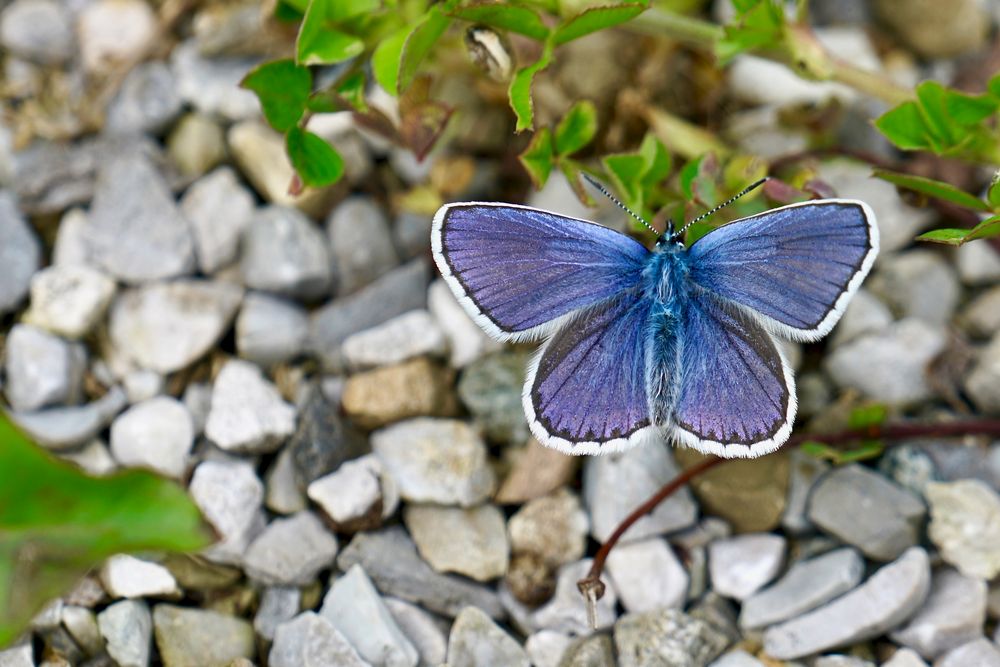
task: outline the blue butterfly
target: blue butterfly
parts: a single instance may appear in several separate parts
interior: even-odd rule
[[[532,433],[543,444],[571,454],[596,454],[617,451],[661,437],[722,457],[755,457],[774,451],[789,438],[797,407],[793,374],[774,335],[798,341],[815,341],[830,332],[870,269],[878,252],[878,231],[872,209],[861,201],[827,198],[789,205],[719,226],[686,249],[674,232],[662,235],[651,251],[630,237],[594,223],[524,206],[474,202],[446,204],[434,216],[431,238],[435,263],[462,306],[487,333],[499,341],[545,340],[529,364],[522,402]]]

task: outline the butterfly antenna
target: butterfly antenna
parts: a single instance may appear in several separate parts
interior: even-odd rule
[[[745,195],[764,184],[770,177],[764,177],[744,189],[726,201],[688,222],[673,234],[672,238],[679,237],[692,225],[709,217],[723,208],[733,203]]]
[[[632,211],[606,189],[601,183],[585,172],[581,172],[582,176],[594,187],[605,195],[609,199],[643,225],[659,237],[660,233],[641,217]]]

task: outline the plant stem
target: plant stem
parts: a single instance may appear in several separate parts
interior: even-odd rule
[[[835,56],[829,56],[832,69],[831,78],[865,94],[883,101],[890,105],[894,106],[913,99],[913,92],[896,84],[887,78],[875,72],[859,68]]]
[[[824,435],[802,433],[791,436],[784,447],[794,446],[808,440],[820,441],[833,445],[864,439],[902,440],[927,437],[954,437],[976,435],[1000,436],[1000,420],[966,420],[934,424],[914,424],[874,425],[860,429],[850,429]],[[607,557],[626,531],[642,517],[654,511],[656,507],[696,477],[721,464],[734,460],[715,457],[706,459],[679,474],[638,507],[621,522],[595,555],[589,573],[576,584],[586,600],[596,600],[602,597],[605,587],[600,578]]]
[[[709,21],[657,8],[652,8],[644,12],[627,24],[628,28],[633,28],[642,33],[659,36],[667,36],[688,45],[705,48],[712,48],[715,42],[721,39],[724,35],[723,27]]]

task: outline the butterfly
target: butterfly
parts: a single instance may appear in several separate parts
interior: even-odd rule
[[[492,337],[500,341],[543,341],[529,364],[521,401],[532,433],[543,444],[570,454],[602,454],[663,438],[721,457],[756,457],[778,449],[790,436],[797,406],[793,373],[775,336],[798,341],[816,341],[831,331],[871,268],[878,251],[878,230],[873,212],[865,202],[847,199],[822,199],[788,205],[721,225],[686,247],[672,230],[660,236],[652,250],[627,235],[588,221],[521,205],[473,202],[445,204],[435,215],[431,231],[432,253],[438,269],[466,312]]]

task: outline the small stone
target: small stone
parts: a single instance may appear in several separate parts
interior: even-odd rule
[[[10,419],[31,437],[34,442],[53,451],[59,451],[81,445],[91,440],[106,427],[127,403],[125,393],[115,385],[102,398],[82,406],[52,408],[36,412],[9,412]]]
[[[670,449],[664,444],[651,442],[651,446],[634,447],[622,453],[590,458],[584,463],[583,484],[583,499],[591,518],[591,533],[598,542],[605,542],[620,522],[638,506],[679,473]],[[636,522],[624,535],[625,540],[635,540],[675,531],[692,525],[696,520],[697,508],[689,490],[683,488],[657,507],[653,512]]]
[[[249,292],[245,298],[236,322],[236,346],[240,356],[262,366],[267,366],[291,360],[304,351],[308,334],[308,317],[304,308],[291,301],[259,292]]]
[[[410,259],[426,252],[429,245],[428,240],[431,234],[432,220],[432,215],[403,210],[399,212],[393,224],[393,234],[397,249],[404,259]]]
[[[5,343],[5,363],[6,381],[4,391],[11,408],[20,411],[33,411],[49,405],[72,402],[78,399],[82,391],[82,382],[86,364],[86,351],[80,344],[71,344],[61,338],[31,325],[17,324],[8,333]]]
[[[72,266],[59,265],[46,268],[34,275],[31,280],[31,306],[23,319],[29,323],[69,339],[78,339],[88,334],[102,317],[115,292],[115,283],[101,272],[84,266]]]
[[[167,283],[157,283],[125,291],[116,299],[111,308],[109,330],[113,346],[141,367],[167,375],[188,366],[213,348],[226,331],[241,301],[243,292],[240,287],[227,283],[198,280],[181,280]]]
[[[190,414],[195,428],[195,433],[199,436],[203,434],[205,424],[211,405],[211,398],[212,388],[208,383],[200,382],[191,382],[185,389],[182,397],[182,401]]]
[[[854,644],[880,635],[904,622],[918,610],[926,598],[930,587],[930,568],[926,552],[921,547],[911,547],[897,560],[880,568],[861,586],[827,604],[804,615],[768,629],[764,635],[764,648],[769,655],[780,660],[792,660],[836,647]]]
[[[625,614],[614,626],[614,639],[620,667],[644,667],[654,665],[669,665],[679,667],[696,667],[707,664],[721,654],[729,643],[728,638],[706,621],[693,617],[675,609],[665,609],[641,613]]]
[[[61,621],[73,639],[80,647],[88,657],[96,656],[104,650],[104,641],[101,637],[96,615],[92,610],[81,606],[65,605],[62,610]],[[0,658],[0,666],[11,667],[7,665]]]
[[[349,422],[341,416],[338,404],[330,401],[321,390],[313,389],[301,408],[296,431],[286,447],[291,453],[294,475],[299,485],[304,489],[312,482],[336,470],[346,461],[360,457],[370,451],[367,441]]]
[[[122,383],[130,404],[135,404],[147,401],[163,393],[165,386],[165,378],[160,374],[154,371],[138,369],[127,373],[122,379]]]
[[[72,57],[75,52],[71,13],[62,3],[51,0],[14,0],[0,14],[0,43],[12,55],[45,65],[64,63]]]
[[[332,282],[331,261],[321,231],[297,209],[281,206],[271,206],[260,210],[252,217],[242,236],[241,272],[246,285],[252,288],[304,299],[317,299],[328,293]]]
[[[282,448],[275,462],[266,475],[266,482],[265,503],[267,508],[278,514],[287,515],[306,509],[307,505],[306,495],[298,485],[292,451],[288,446]]]
[[[510,548],[507,538],[503,514],[495,506],[487,505],[467,509],[426,505],[408,505],[403,514],[406,525],[422,557],[437,571],[458,573],[479,581],[489,581],[504,575],[507,570]]]
[[[525,651],[534,667],[560,667],[562,660],[573,640],[569,635],[549,630],[541,630],[528,637],[525,643]]]
[[[147,157],[134,152],[112,156],[100,169],[85,234],[89,255],[98,266],[113,276],[127,283],[140,283],[187,275],[195,268],[194,244],[189,224],[178,209],[165,181]],[[101,0],[105,4],[132,0]]]
[[[580,594],[577,584],[589,571],[592,563],[591,559],[585,559],[562,566],[558,573],[555,593],[550,601],[532,613],[531,618],[539,629],[548,629],[578,635],[589,634],[592,630],[588,620],[587,603]],[[617,594],[613,586],[606,580],[604,595],[596,603],[595,619],[597,629],[607,628],[614,624],[616,616]]]
[[[522,396],[526,368],[529,358],[527,353],[498,352],[474,361],[465,367],[458,384],[459,397],[481,426],[487,438],[494,441],[509,443],[523,443],[530,435],[524,415]]]
[[[995,285],[1000,279],[1000,254],[988,243],[966,243],[955,249],[955,257],[957,270],[964,284],[974,286],[982,285],[987,286]]]
[[[323,667],[335,665],[339,667],[365,667],[370,664],[361,658],[351,644],[327,619],[311,611],[306,611],[291,620],[277,627],[267,663],[272,667]]]
[[[924,662],[916,652],[906,648],[899,648],[892,656],[889,660],[883,663],[882,667],[927,667],[927,663]]]
[[[1000,667],[1000,651],[994,643],[984,638],[980,638],[953,649],[934,662],[934,667],[968,667],[974,665],[978,667]]]
[[[330,589],[324,598],[320,615],[332,623],[357,650],[361,657],[370,662],[388,667],[416,667],[419,659],[418,653],[395,622],[365,571],[360,565],[352,565],[344,575],[331,582]]]
[[[111,429],[111,451],[116,460],[127,467],[141,467],[151,469],[169,477],[180,478],[186,469],[187,459],[194,441],[194,427],[190,414],[182,403],[170,397],[156,397],[135,405],[114,420]]]
[[[813,667],[876,667],[875,663],[870,661],[855,657],[846,655],[828,655],[821,656],[813,663]]]
[[[406,419],[423,416],[445,417],[454,415],[457,411],[455,396],[452,391],[453,377],[451,371],[423,357],[405,363],[381,368],[357,374],[349,378],[344,388],[342,402],[344,411],[355,423],[364,428],[376,428]]]
[[[877,16],[900,36],[904,42],[919,54],[930,59],[951,57],[974,52],[982,48],[986,41],[990,24],[989,9],[977,2],[965,0],[950,3],[946,11],[936,3],[927,1],[911,2],[896,0],[877,0],[873,5]]]
[[[331,213],[327,221],[326,229],[338,275],[338,294],[348,294],[369,283],[397,265],[399,260],[392,242],[387,221],[379,206],[372,200],[366,197],[355,196],[342,201]]]
[[[986,618],[986,605],[987,589],[985,581],[966,577],[950,568],[944,568],[937,571],[933,576],[930,592],[923,606],[906,625],[891,634],[891,638],[898,643],[916,649],[924,658],[933,659],[951,649],[956,648],[983,635],[983,628]]]
[[[594,634],[588,637],[583,637],[576,640],[567,648],[559,667],[615,667],[617,663],[611,638],[608,634]]]
[[[0,667],[35,667],[32,644],[29,640],[25,642],[0,651]]]
[[[787,501],[781,524],[786,532],[795,535],[801,535],[812,531],[814,527],[807,515],[807,504],[809,496],[816,482],[831,466],[823,460],[803,453],[799,450],[793,450],[789,456],[790,474]]]
[[[886,257],[881,264],[878,272],[869,283],[869,288],[880,296],[903,317],[915,317],[935,325],[945,325],[951,320],[960,296],[960,287],[954,269],[938,254],[928,250],[913,250]]]
[[[253,624],[255,632],[267,641],[274,641],[276,629],[281,625],[295,618],[300,609],[302,595],[300,589],[294,587],[280,586],[271,586],[265,588],[261,596],[260,603]]]
[[[710,664],[709,667],[766,667],[763,663],[744,651],[740,650],[736,650],[725,654]]]
[[[500,504],[521,504],[533,499],[545,496],[567,484],[574,476],[581,457],[575,457],[544,446],[532,437],[528,441],[526,446],[515,453],[514,461],[496,494],[495,501]]]
[[[170,55],[170,65],[176,80],[177,92],[185,102],[206,116],[218,116],[233,121],[256,117],[260,112],[260,106],[255,94],[239,85],[248,72],[259,63],[256,58],[230,57],[205,58],[201,55],[195,40],[190,39],[173,48]]]
[[[153,626],[152,616],[146,603],[141,600],[123,600],[108,607],[98,614],[97,618],[99,629],[106,643],[106,649],[111,658],[122,667],[145,667],[149,664]]]
[[[482,665],[496,665],[530,667],[530,662],[523,648],[516,641],[493,622],[486,614],[474,607],[466,607],[458,615],[452,627],[448,647],[448,667],[478,667]]]
[[[747,460],[735,460],[699,475],[692,481],[691,485],[705,512],[724,519],[737,532],[761,532],[773,529],[780,523],[787,502],[789,479],[789,460],[786,454],[779,452],[773,455]],[[702,462],[709,457],[693,449],[682,447],[673,450],[675,459],[685,469]],[[634,497],[632,501],[633,508],[673,477],[671,476],[648,488],[644,497]],[[632,510],[623,508],[621,519]]]
[[[443,280],[436,280],[429,288],[427,297],[428,309],[437,320],[448,341],[451,352],[450,363],[452,367],[462,368],[485,354],[501,349],[502,344],[490,338],[470,317],[464,310]]]
[[[319,478],[310,484],[307,491],[309,498],[315,502],[338,531],[351,532],[374,529],[381,525],[383,516],[394,512],[392,499],[383,492],[382,466],[374,455],[367,455],[358,459],[344,463],[334,472]]]
[[[841,548],[811,559],[795,563],[782,578],[769,587],[754,594],[743,601],[739,622],[741,627],[748,629],[758,629],[796,617],[820,606],[855,588],[860,583],[864,573],[865,564],[858,552],[850,548]]]
[[[467,424],[452,420],[419,418],[398,423],[375,432],[371,436],[372,449],[399,488],[401,497],[411,502],[434,503],[470,507],[481,503],[493,492],[495,481],[493,470],[488,464],[485,444]]]
[[[1000,332],[1000,285],[988,289],[977,296],[965,307],[960,316],[960,321],[973,337],[987,339]]]
[[[499,618],[505,615],[495,592],[488,588],[463,578],[436,573],[418,556],[416,547],[401,526],[373,532],[358,533],[337,559],[337,565],[343,571],[359,563],[384,593],[415,603],[425,609],[453,617],[465,606],[475,606],[494,618]]]
[[[275,450],[282,442],[294,432],[296,415],[294,407],[283,401],[276,388],[264,378],[258,367],[251,363],[239,360],[229,360],[216,377],[212,397],[212,405],[205,428],[205,436],[222,449],[229,451],[261,453]]]
[[[233,263],[237,258],[241,236],[253,217],[255,208],[253,196],[239,183],[233,170],[228,167],[221,167],[191,184],[181,200],[180,209],[190,222],[199,266],[203,273],[210,274]]]
[[[925,377],[925,370],[930,363],[946,346],[945,332],[916,318],[907,318],[896,322],[882,332],[863,335],[835,349],[825,360],[826,370],[840,387],[858,389],[871,399],[895,405],[909,405],[931,398],[932,391]]]
[[[32,277],[39,267],[41,251],[41,246],[35,234],[18,209],[15,198],[8,192],[0,190],[0,263],[5,269],[0,275],[0,315],[10,312],[16,309],[27,294]]]
[[[862,287],[854,295],[849,302],[843,315],[831,334],[831,346],[836,346],[856,338],[862,334],[881,331],[889,326],[894,320],[892,313],[887,305],[870,291]]]
[[[955,482],[935,482],[927,485],[925,495],[930,506],[931,521],[928,530],[928,537],[939,549],[944,560],[955,567],[966,577],[990,580],[1000,572],[1000,498],[994,490],[979,480],[960,480]]]
[[[1000,414],[1000,334],[996,334],[987,346],[980,353],[975,366],[965,379],[965,388],[972,402],[984,412],[992,414]]]
[[[821,529],[858,548],[867,556],[875,560],[884,561],[895,559],[907,549],[917,543],[926,511],[922,502],[911,493],[901,488],[869,469],[856,464],[836,468],[818,481],[810,497],[808,513],[809,519]]]
[[[758,533],[717,540],[709,544],[709,568],[713,589],[721,595],[743,601],[773,579],[780,570],[784,562],[786,544],[784,538],[773,534]]]
[[[141,56],[157,38],[157,18],[152,8],[140,0],[100,0],[84,6],[77,20],[77,34],[83,65],[88,72],[98,74],[107,73],[118,66],[129,63]]]
[[[577,496],[566,489],[561,489],[551,496],[539,498],[528,502],[510,518],[507,528],[510,538],[511,550],[517,554],[531,553],[540,557],[545,563],[554,568],[580,559],[584,555],[589,522]]]
[[[426,307],[427,289],[429,275],[427,263],[422,259],[417,259],[393,270],[351,295],[333,300],[312,314],[310,333],[311,344],[326,369],[335,372],[343,369],[342,343],[351,334],[369,329],[405,312]]]
[[[208,593],[222,589],[231,589],[243,576],[242,571],[234,567],[214,563],[201,556],[176,554],[167,556],[163,562],[182,588],[186,590]]]
[[[287,518],[274,519],[267,527],[247,548],[244,558],[245,570],[249,576],[265,584],[292,585],[306,585],[313,581],[320,570],[330,567],[336,557],[338,545],[335,537],[325,529],[317,517],[310,512],[304,511]]]
[[[928,453],[918,446],[907,443],[887,449],[879,460],[878,469],[881,473],[918,497],[922,497],[927,484],[932,481],[937,481],[938,475],[937,467],[933,459]],[[950,444],[945,445],[950,448],[954,446]]]
[[[439,621],[417,606],[395,598],[383,598],[383,602],[389,610],[395,622],[418,651],[421,665],[432,667],[445,663],[447,651],[447,639]]]
[[[122,598],[155,597],[176,597],[181,594],[176,581],[167,568],[156,563],[139,559],[129,555],[122,554],[113,556],[106,560],[101,570],[100,577],[105,589],[111,596]]]
[[[225,563],[240,563],[250,540],[254,537],[263,497],[263,486],[250,463],[229,461],[204,461],[195,469],[189,488],[190,494],[206,518],[219,534],[221,539],[206,551],[205,555],[213,560]]]
[[[246,620],[209,610],[185,608],[160,603],[153,609],[153,621],[157,646],[165,667],[198,667],[204,665],[226,665],[239,658],[253,659],[256,655],[253,628]]]
[[[196,112],[185,114],[174,127],[167,139],[168,152],[172,163],[176,165],[179,171],[186,176],[201,176],[224,160],[226,156],[226,150],[223,130],[212,117]],[[196,246],[198,243],[198,232],[196,228],[195,233]]]
[[[652,538],[647,540],[619,545],[609,553],[606,564],[608,575],[612,581],[626,611],[632,613],[638,613],[668,608],[683,608],[689,588],[689,576],[669,544],[663,538]]]
[[[373,328],[350,335],[344,340],[342,351],[344,359],[349,367],[356,369],[365,369],[401,363],[410,359],[424,355],[439,357],[444,356],[447,344],[443,333],[428,311],[422,310],[413,310],[393,318]]]
[[[108,107],[104,130],[110,134],[159,134],[171,124],[179,115],[182,109],[182,101],[177,93],[174,78],[170,70],[164,63],[155,61],[136,65],[130,70],[121,85],[115,98]]]

